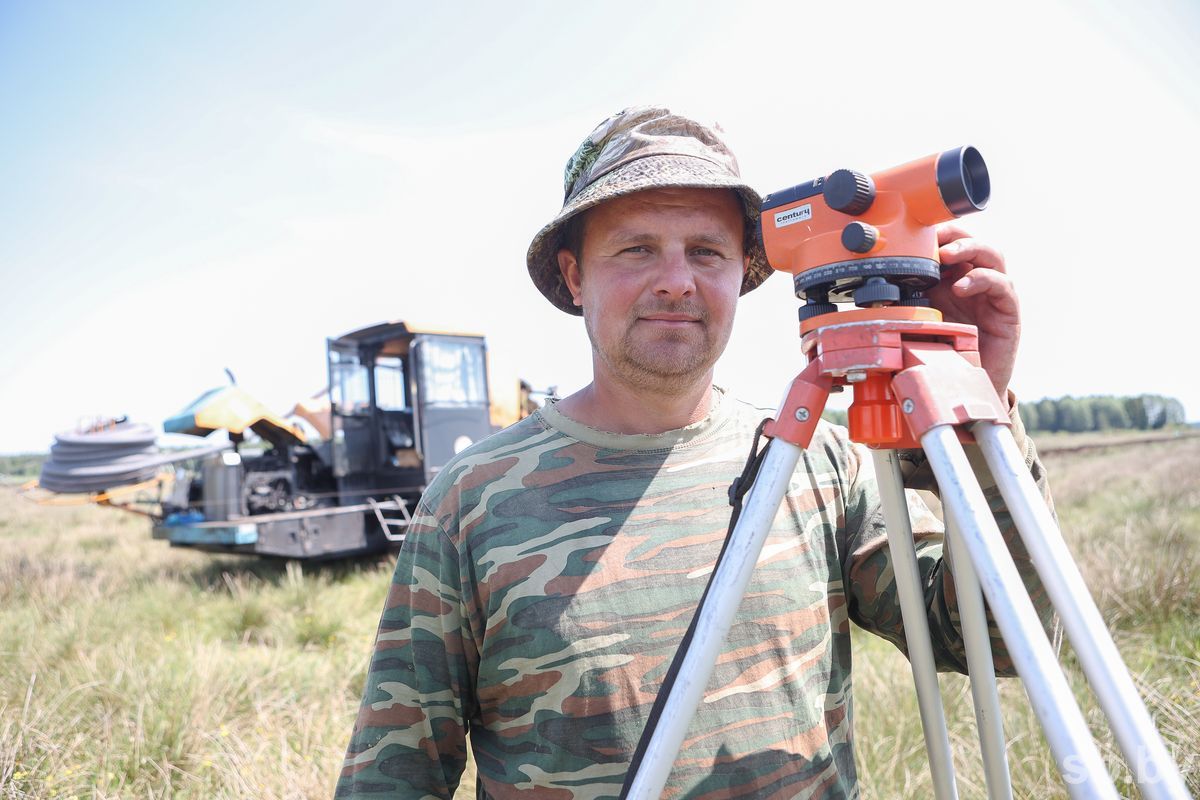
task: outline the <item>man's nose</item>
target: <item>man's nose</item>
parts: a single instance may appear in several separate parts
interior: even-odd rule
[[[659,264],[659,268],[656,272],[654,290],[657,295],[669,297],[685,297],[695,292],[694,273],[683,248],[668,248],[664,252]]]

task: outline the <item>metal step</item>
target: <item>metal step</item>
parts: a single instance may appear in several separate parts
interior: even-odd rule
[[[405,537],[404,531],[411,522],[411,515],[404,500],[399,495],[392,495],[392,501],[381,503],[372,498],[367,498],[367,504],[373,512],[382,532],[386,539],[393,542],[402,542]],[[385,516],[384,511],[391,511],[397,509],[400,513],[400,517],[393,517]]]

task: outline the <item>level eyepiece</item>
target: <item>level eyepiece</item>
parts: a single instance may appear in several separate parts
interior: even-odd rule
[[[944,151],[938,156],[936,166],[936,179],[941,197],[948,210],[957,217],[984,209],[990,196],[990,179],[986,165],[979,151],[971,145]]]

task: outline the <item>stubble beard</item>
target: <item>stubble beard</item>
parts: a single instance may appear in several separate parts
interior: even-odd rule
[[[697,381],[705,378],[717,360],[728,338],[728,333],[718,342],[707,311],[689,307],[634,309],[629,316],[623,334],[613,347],[603,346],[585,314],[585,325],[594,353],[603,361],[616,378],[632,388],[666,394],[679,394],[693,387]],[[666,330],[654,334],[637,328],[646,325],[638,319],[654,312],[683,313],[699,318],[699,323],[690,329],[676,331]]]

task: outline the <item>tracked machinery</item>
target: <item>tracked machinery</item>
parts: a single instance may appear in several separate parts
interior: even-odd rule
[[[457,452],[537,409],[539,397],[554,396],[554,388],[538,392],[522,381],[512,387],[511,398],[494,396],[489,383],[484,336],[419,329],[398,321],[372,325],[327,340],[328,389],[296,405],[286,417],[274,414],[235,385],[210,390],[162,425],[165,433],[183,435],[191,446],[173,450],[157,446],[155,430],[121,420],[107,420],[58,437],[38,483],[25,487],[27,496],[45,502],[89,501],[150,517],[154,537],[178,546],[214,551],[311,560],[353,557],[384,552],[399,546],[421,493]]]

